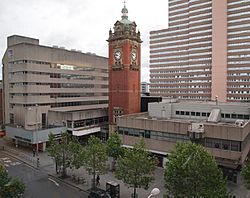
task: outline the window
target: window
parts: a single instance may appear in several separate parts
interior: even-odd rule
[[[117,120],[116,119],[117,117],[123,115],[123,109],[120,107],[114,107],[113,112],[113,121],[115,124]]]
[[[145,138],[150,138],[150,132],[151,131],[147,130],[145,132]]]
[[[222,149],[227,150],[231,149],[230,148],[230,141],[224,140],[222,140]]]
[[[243,119],[243,115],[242,114],[238,114],[238,119]]]
[[[176,111],[176,115],[179,115],[181,113],[178,111]]]
[[[214,139],[213,143],[214,141],[214,148],[221,148],[221,140],[217,139]]]
[[[244,119],[249,119],[249,115],[244,115]]]
[[[205,141],[205,145],[206,147],[210,147],[210,148],[214,146],[212,146],[213,142],[212,139],[208,138],[206,138]]]
[[[196,112],[196,116],[200,116],[200,112]]]
[[[185,115],[189,116],[190,114],[190,112],[185,112]]]
[[[13,124],[14,122],[14,114],[12,113],[10,113],[10,123]]]
[[[231,114],[231,118],[237,118],[236,114]]]
[[[225,114],[225,118],[230,118],[230,114]]]
[[[195,112],[191,112],[191,116],[195,116]]]
[[[231,150],[234,151],[241,151],[240,144],[240,142],[236,141],[231,141]]]
[[[207,114],[204,112],[202,112],[202,116],[205,117],[206,117]]]

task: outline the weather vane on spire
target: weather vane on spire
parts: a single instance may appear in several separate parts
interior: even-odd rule
[[[122,10],[122,19],[128,19],[128,9],[126,7],[126,1],[125,0],[123,1],[124,5],[124,6]]]

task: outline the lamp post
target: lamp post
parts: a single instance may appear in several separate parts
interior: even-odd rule
[[[38,123],[37,115],[38,111],[38,104],[36,104],[35,107],[35,115],[36,113],[35,118],[35,129],[36,133],[35,131],[36,135],[36,154],[38,155],[39,146],[38,145],[38,128],[39,130]]]
[[[151,197],[159,194],[160,192],[161,191],[157,188],[156,188],[152,189],[152,190],[149,196],[148,197],[148,198],[152,198]]]

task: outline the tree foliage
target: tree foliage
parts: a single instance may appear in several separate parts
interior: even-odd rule
[[[88,141],[88,143],[86,147],[85,148],[84,163],[85,167],[93,176],[93,188],[97,187],[96,186],[96,175],[97,173],[100,174],[104,173],[106,170],[106,163],[108,158],[107,156],[106,149],[106,145],[103,144],[100,139],[94,136],[91,136]]]
[[[248,161],[243,167],[241,172],[242,178],[243,176],[244,183],[247,189],[250,189],[250,161]]]
[[[115,176],[119,179],[120,179],[134,189],[134,198],[136,195],[136,189],[138,188],[142,188],[146,189],[148,188],[151,181],[153,181],[154,177],[153,176],[153,172],[155,168],[155,162],[153,158],[151,157],[149,152],[145,150],[145,145],[143,139],[142,139],[131,149],[126,149],[124,153],[124,156],[118,158],[117,164],[117,168],[115,174]]]
[[[67,174],[66,169],[69,167],[74,167],[79,168],[80,166],[79,159],[79,155],[77,154],[81,153],[81,146],[77,140],[69,134],[67,132],[61,133],[61,136],[59,140],[54,134],[49,134],[49,142],[50,146],[47,150],[49,155],[50,156],[55,160],[56,166],[56,172],[58,169],[58,167],[62,167],[62,177],[66,177]]]
[[[10,177],[7,172],[5,168],[1,165],[0,166],[0,197],[16,198],[23,197],[24,191],[25,191],[25,187],[24,183],[20,180],[19,179]]]
[[[222,172],[217,166],[216,162],[210,154],[200,145],[192,143],[181,143],[176,145],[176,150],[172,152],[169,156],[169,160],[166,165],[165,173],[164,177],[165,181],[165,185],[168,191],[168,194],[177,197],[205,197],[203,198],[210,197],[225,198],[229,197],[226,187],[226,182],[223,176]]]
[[[118,134],[116,133],[112,133],[107,142],[107,152],[108,156],[115,158],[113,159],[118,159],[119,156],[123,156],[122,155],[124,152],[124,150],[122,146],[122,142]]]
[[[118,134],[116,133],[112,133],[107,142],[107,152],[108,156],[112,157],[113,158],[112,165],[112,170],[114,170],[116,162],[117,159],[124,154],[124,148],[122,146],[122,142]]]

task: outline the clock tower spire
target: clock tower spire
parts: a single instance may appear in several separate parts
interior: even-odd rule
[[[122,15],[121,20],[116,21],[114,25],[113,32],[111,29],[109,32],[109,36],[108,40],[109,46],[109,120],[110,132],[116,131],[116,120],[117,116],[129,114],[136,113],[140,112],[140,91],[141,49],[141,45],[140,32],[136,30],[137,24],[133,22],[128,19],[128,11],[124,1],[124,6],[122,9]]]

